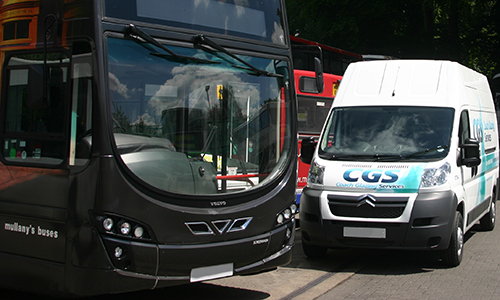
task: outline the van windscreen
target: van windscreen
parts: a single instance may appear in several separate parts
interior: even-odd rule
[[[418,160],[440,159],[446,156],[449,149],[454,113],[454,108],[433,107],[395,106],[374,106],[370,107],[343,107],[335,108],[330,116],[324,133],[319,144],[318,155],[325,159],[378,161]]]

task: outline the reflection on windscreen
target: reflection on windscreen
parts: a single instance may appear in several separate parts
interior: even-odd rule
[[[109,86],[116,145],[122,159],[129,169],[142,180],[156,188],[171,192],[189,194],[209,194],[235,192],[257,186],[276,173],[287,147],[283,142],[284,127],[281,123],[288,119],[282,112],[289,112],[281,98],[284,82],[282,78],[259,76],[231,66],[230,59],[197,50],[169,46],[175,53],[221,62],[217,64],[191,62],[150,54],[163,51],[138,41],[108,38],[109,59]],[[280,73],[276,66],[284,64],[268,59],[242,57],[257,67],[271,72]]]
[[[357,157],[364,159],[378,159],[383,156],[401,159],[417,159],[441,158],[447,155],[450,141],[453,119],[453,109],[449,108],[419,107],[349,107],[347,108],[336,108],[330,117],[325,133],[321,139],[319,152],[320,156],[329,159],[337,159]]]

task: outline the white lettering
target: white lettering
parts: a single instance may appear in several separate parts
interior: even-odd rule
[[[265,243],[268,243],[269,239],[260,239],[262,240],[257,240],[253,241],[253,245],[257,245]]]
[[[58,236],[58,232],[53,230],[46,229],[42,229],[39,225],[38,228],[38,235],[41,236],[49,238],[57,238]]]
[[[307,177],[298,177],[298,182],[301,183],[307,183]]]
[[[379,184],[378,188],[381,189],[404,189],[405,187],[404,185],[390,184]]]
[[[42,228],[39,226],[36,227],[30,224],[31,225],[22,225],[17,222],[13,222],[15,223],[4,223],[4,230],[7,231],[22,233],[26,235],[27,236],[32,235],[36,235],[49,238],[57,239],[59,236],[59,232],[55,230],[46,229]]]

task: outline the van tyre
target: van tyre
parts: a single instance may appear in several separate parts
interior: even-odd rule
[[[489,231],[493,230],[495,226],[496,214],[496,200],[495,202],[496,195],[493,194],[493,200],[491,201],[490,208],[489,212],[480,219],[480,223],[481,229],[485,231]]]
[[[302,247],[304,252],[307,257],[312,259],[325,257],[328,249],[327,247],[311,245],[304,242],[304,239],[302,239]]]
[[[461,262],[463,255],[464,238],[463,223],[463,218],[461,213],[457,211],[455,214],[455,217],[453,225],[452,232],[448,248],[442,252],[442,260],[445,265],[452,267],[458,266]]]

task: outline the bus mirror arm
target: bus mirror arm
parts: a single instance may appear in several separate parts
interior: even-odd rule
[[[303,163],[307,164],[311,164],[312,159],[314,154],[317,143],[314,139],[313,137],[307,137],[302,140],[302,143],[300,151],[300,159]]]
[[[321,61],[319,58],[315,57],[314,59],[316,82],[316,86],[318,93],[322,93],[324,88],[323,70]]]

